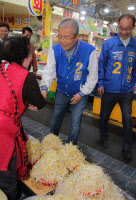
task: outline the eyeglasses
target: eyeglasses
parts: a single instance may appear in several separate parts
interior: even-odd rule
[[[128,27],[127,28],[119,27],[118,26],[118,30],[122,32],[124,32],[122,31],[128,32],[132,30],[132,28]]]
[[[57,36],[59,40],[60,40],[64,39],[62,40],[68,41],[76,37],[77,36],[73,36],[71,39],[69,36],[63,36],[59,35]]]
[[[8,33],[7,32],[9,31],[7,30],[0,30],[0,32]]]

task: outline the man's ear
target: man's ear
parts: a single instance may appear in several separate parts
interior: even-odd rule
[[[80,38],[79,37],[79,33],[77,36],[76,34],[76,39]]]

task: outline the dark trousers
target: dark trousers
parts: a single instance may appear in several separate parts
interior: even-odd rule
[[[100,121],[99,125],[100,135],[101,139],[107,139],[108,141],[108,133],[107,129],[108,123],[109,118],[112,111],[117,102],[119,103],[121,109],[122,115],[123,131],[124,133],[123,146],[122,148],[126,150],[130,150],[132,146],[132,116],[131,118],[132,110],[132,102],[134,98],[134,96],[133,92],[121,93],[112,93],[104,92],[103,96],[101,100],[101,104]]]
[[[17,177],[16,162],[16,157],[13,157],[10,161],[8,168],[8,171],[0,171],[0,189],[7,195],[8,199],[9,200],[16,200],[17,190]]]

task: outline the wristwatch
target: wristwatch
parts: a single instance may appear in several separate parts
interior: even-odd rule
[[[48,91],[48,87],[45,85],[41,87],[41,91],[44,90]]]

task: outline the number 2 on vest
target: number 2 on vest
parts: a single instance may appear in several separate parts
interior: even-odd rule
[[[82,68],[83,64],[81,62],[77,62],[76,65],[77,66],[79,67],[75,70],[75,74],[79,74],[83,73],[79,70]]]
[[[117,67],[111,72],[113,73],[120,74],[122,72],[118,71],[121,67],[121,63],[119,62],[115,62],[113,66],[115,67],[117,64]]]

